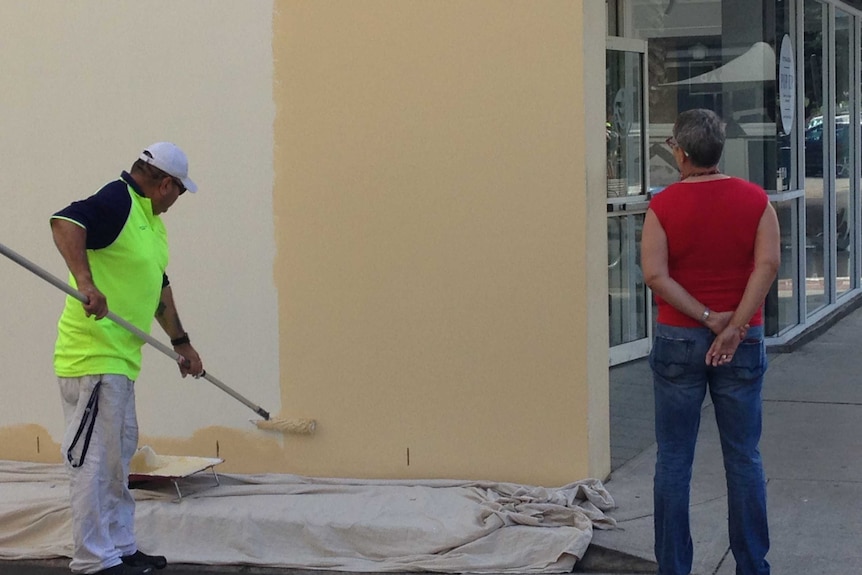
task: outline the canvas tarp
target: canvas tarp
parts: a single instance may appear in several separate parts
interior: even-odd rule
[[[218,565],[234,564],[372,572],[415,571],[459,572],[568,572],[588,548],[594,528],[614,528],[614,521],[603,512],[613,507],[613,499],[598,480],[586,480],[555,488],[491,482],[435,480],[423,481],[324,479],[285,475],[220,475],[220,485],[215,485],[212,474],[201,473],[184,479],[183,490],[190,492],[177,503],[174,485],[133,490],[137,503],[136,528],[140,549],[166,555],[170,562]],[[0,559],[43,559],[71,555],[71,524],[66,473],[62,465],[0,461]]]

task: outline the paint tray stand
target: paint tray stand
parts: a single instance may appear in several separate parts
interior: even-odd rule
[[[215,483],[194,491],[196,492],[219,486],[220,482],[215,466],[225,462],[220,458],[211,458],[183,456],[157,455],[148,445],[139,449],[133,458],[130,467],[129,484],[168,482],[172,483],[177,495],[173,502],[178,503],[182,501],[184,494],[180,484],[186,480],[205,471],[211,472]]]

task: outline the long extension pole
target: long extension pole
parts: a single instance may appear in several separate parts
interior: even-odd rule
[[[293,420],[273,420],[268,412],[213,376],[205,371],[199,375],[248,407],[264,419],[254,423],[261,429],[275,430],[289,433],[308,434],[313,433],[316,425],[316,421],[307,419]],[[85,295],[36,264],[4,245],[0,242],[0,253],[59,289],[83,303],[87,303],[88,299]],[[109,311],[106,316],[110,320],[119,325],[177,362],[182,362],[185,358],[161,342],[124,319]]]

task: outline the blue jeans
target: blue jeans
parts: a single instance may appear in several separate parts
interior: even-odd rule
[[[703,402],[708,388],[712,399],[722,448],[728,495],[728,524],[730,544],[737,565],[736,575],[768,575],[771,569],[765,558],[769,548],[765,479],[758,445],[762,426],[762,384],[767,365],[762,326],[750,328],[729,365],[714,367],[705,365],[705,355],[715,336],[706,328],[683,328],[658,324],[656,328],[654,344],[649,360],[654,375],[656,434],[658,449],[654,483],[655,552],[660,575],[689,575],[692,566],[693,546],[690,531],[689,513],[692,467]]]

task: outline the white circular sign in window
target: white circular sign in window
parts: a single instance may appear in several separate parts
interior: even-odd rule
[[[795,69],[792,44],[789,35],[785,35],[782,40],[780,51],[780,56],[778,70],[779,103],[783,130],[785,134],[790,134],[792,130],[796,104],[796,94]]]

